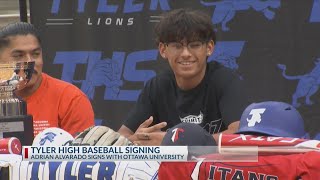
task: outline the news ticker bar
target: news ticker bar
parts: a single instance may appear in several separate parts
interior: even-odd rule
[[[22,156],[24,161],[34,161],[38,162],[47,161],[54,161],[58,162],[65,161],[168,161],[191,161],[200,159],[204,161],[235,162],[258,162],[258,147],[235,147],[234,151],[229,149],[228,153],[220,154],[218,153],[222,149],[217,146],[23,146]]]

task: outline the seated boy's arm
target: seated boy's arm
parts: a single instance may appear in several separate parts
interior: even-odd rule
[[[130,130],[132,129],[130,129],[124,125],[122,125],[118,131],[120,134],[128,138],[130,136],[134,134],[135,133]]]
[[[214,139],[218,144],[219,141],[219,134],[222,133],[229,134],[233,134],[238,131],[239,126],[240,122],[241,121],[236,121],[234,122],[229,125],[227,130],[214,134],[212,134],[212,135]]]

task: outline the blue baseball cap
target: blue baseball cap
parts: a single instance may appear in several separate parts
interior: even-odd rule
[[[267,102],[254,103],[250,104],[244,111],[241,117],[240,121],[239,130],[236,132],[239,134],[262,134],[272,136],[286,137],[303,138],[306,134],[304,127],[304,122],[300,114],[295,107],[289,104],[283,102],[271,101],[265,101]]]
[[[188,159],[193,161],[195,156],[196,157],[207,154],[217,153],[218,151],[216,147],[217,145],[211,134],[210,134],[204,129],[200,126],[196,124],[190,123],[181,123],[167,130],[167,132],[162,141],[161,145],[168,146],[188,146]],[[203,147],[203,146],[207,146],[208,147]]]
[[[190,123],[181,123],[167,130],[167,132],[163,139],[162,144],[162,145],[171,146],[215,146],[217,145],[211,134],[210,134],[204,129],[200,126],[196,124]]]

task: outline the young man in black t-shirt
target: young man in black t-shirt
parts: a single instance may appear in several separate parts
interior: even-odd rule
[[[207,59],[213,52],[216,41],[216,37],[210,17],[198,11],[179,9],[167,13],[156,26],[155,29],[159,51],[161,56],[168,61],[171,70],[160,74],[148,81],[140,95],[134,108],[119,130],[121,134],[127,137],[132,141],[138,144],[145,145],[160,145],[165,132],[161,131],[174,126],[182,122],[198,124],[208,131],[215,139],[218,143],[218,132],[234,133],[238,130],[240,116],[247,105],[246,96],[241,86],[241,82],[237,75],[216,62],[207,63]]]

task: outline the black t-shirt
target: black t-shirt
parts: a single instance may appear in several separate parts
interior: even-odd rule
[[[135,132],[141,123],[142,123],[152,115],[154,118],[153,124],[163,122],[167,122],[167,128],[172,127],[182,122],[194,123],[198,124],[208,131],[211,134],[226,130],[230,123],[240,120],[241,114],[248,104],[246,94],[244,91],[239,78],[235,73],[216,62],[211,62],[207,64],[205,76],[199,85],[192,89],[187,91],[182,90],[177,86],[173,71],[167,71],[158,75],[147,82],[138,99],[135,106],[123,124],[134,132]]]

